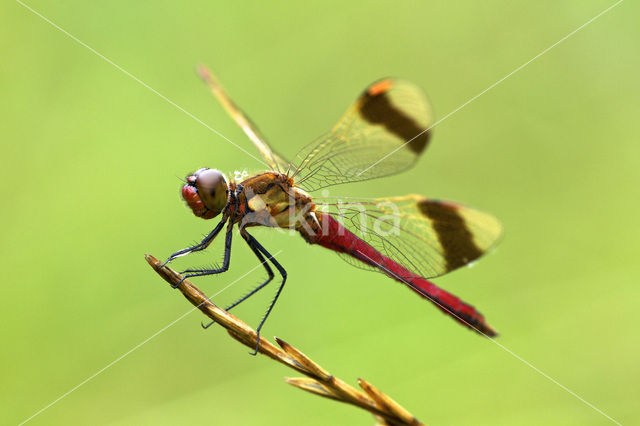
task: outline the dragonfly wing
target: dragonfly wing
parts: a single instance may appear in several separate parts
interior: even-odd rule
[[[502,233],[502,226],[493,216],[457,203],[429,199],[416,195],[401,197],[371,199],[323,200],[317,204],[317,209],[329,213],[341,222],[349,230],[387,257],[423,278],[434,278],[471,263],[488,251],[498,242]]]
[[[302,150],[296,158],[297,171],[293,174],[299,186],[310,191],[333,185],[366,180],[398,173],[411,167],[428,144],[431,132],[430,127],[433,123],[433,112],[425,94],[419,87],[407,81],[388,78],[372,83],[348,109],[330,133]]]
[[[269,167],[273,170],[284,174],[290,168],[290,163],[281,156],[271,149],[265,138],[258,129],[257,127],[249,118],[231,99],[214,75],[204,66],[198,67],[198,73],[227,112],[236,122],[254,144]]]

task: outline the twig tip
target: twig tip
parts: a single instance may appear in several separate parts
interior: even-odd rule
[[[149,254],[145,254],[145,259],[152,267],[156,268],[158,267],[160,263],[158,259],[153,256]]]

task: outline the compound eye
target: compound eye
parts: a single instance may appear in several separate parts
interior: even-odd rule
[[[198,190],[198,194],[204,205],[209,210],[215,215],[219,214],[223,210],[227,203],[228,199],[228,188],[226,180],[223,174],[219,171],[215,169],[206,169],[195,172],[196,180],[195,185]]]

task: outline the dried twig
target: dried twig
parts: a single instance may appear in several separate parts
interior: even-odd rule
[[[328,398],[354,405],[370,412],[381,425],[422,425],[417,419],[401,406],[369,383],[362,379],[358,379],[358,383],[363,391],[358,390],[332,375],[297,349],[280,339],[276,338],[279,348],[261,336],[258,351],[263,354],[307,376],[303,378],[285,378],[288,383],[306,391]],[[188,280],[182,280],[182,276],[168,267],[162,267],[161,261],[150,255],[146,255],[146,260],[163,279],[174,286],[180,283],[177,287],[188,300],[210,318],[225,328],[232,337],[253,350],[257,342],[257,336],[256,331],[229,313],[213,304],[203,293]]]

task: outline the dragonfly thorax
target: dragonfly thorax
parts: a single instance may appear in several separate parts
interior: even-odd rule
[[[243,226],[264,226],[297,229],[306,221],[306,214],[312,211],[314,206],[310,196],[295,186],[292,179],[283,173],[268,172],[248,178],[238,185],[236,193],[237,206],[232,213],[234,220]]]

